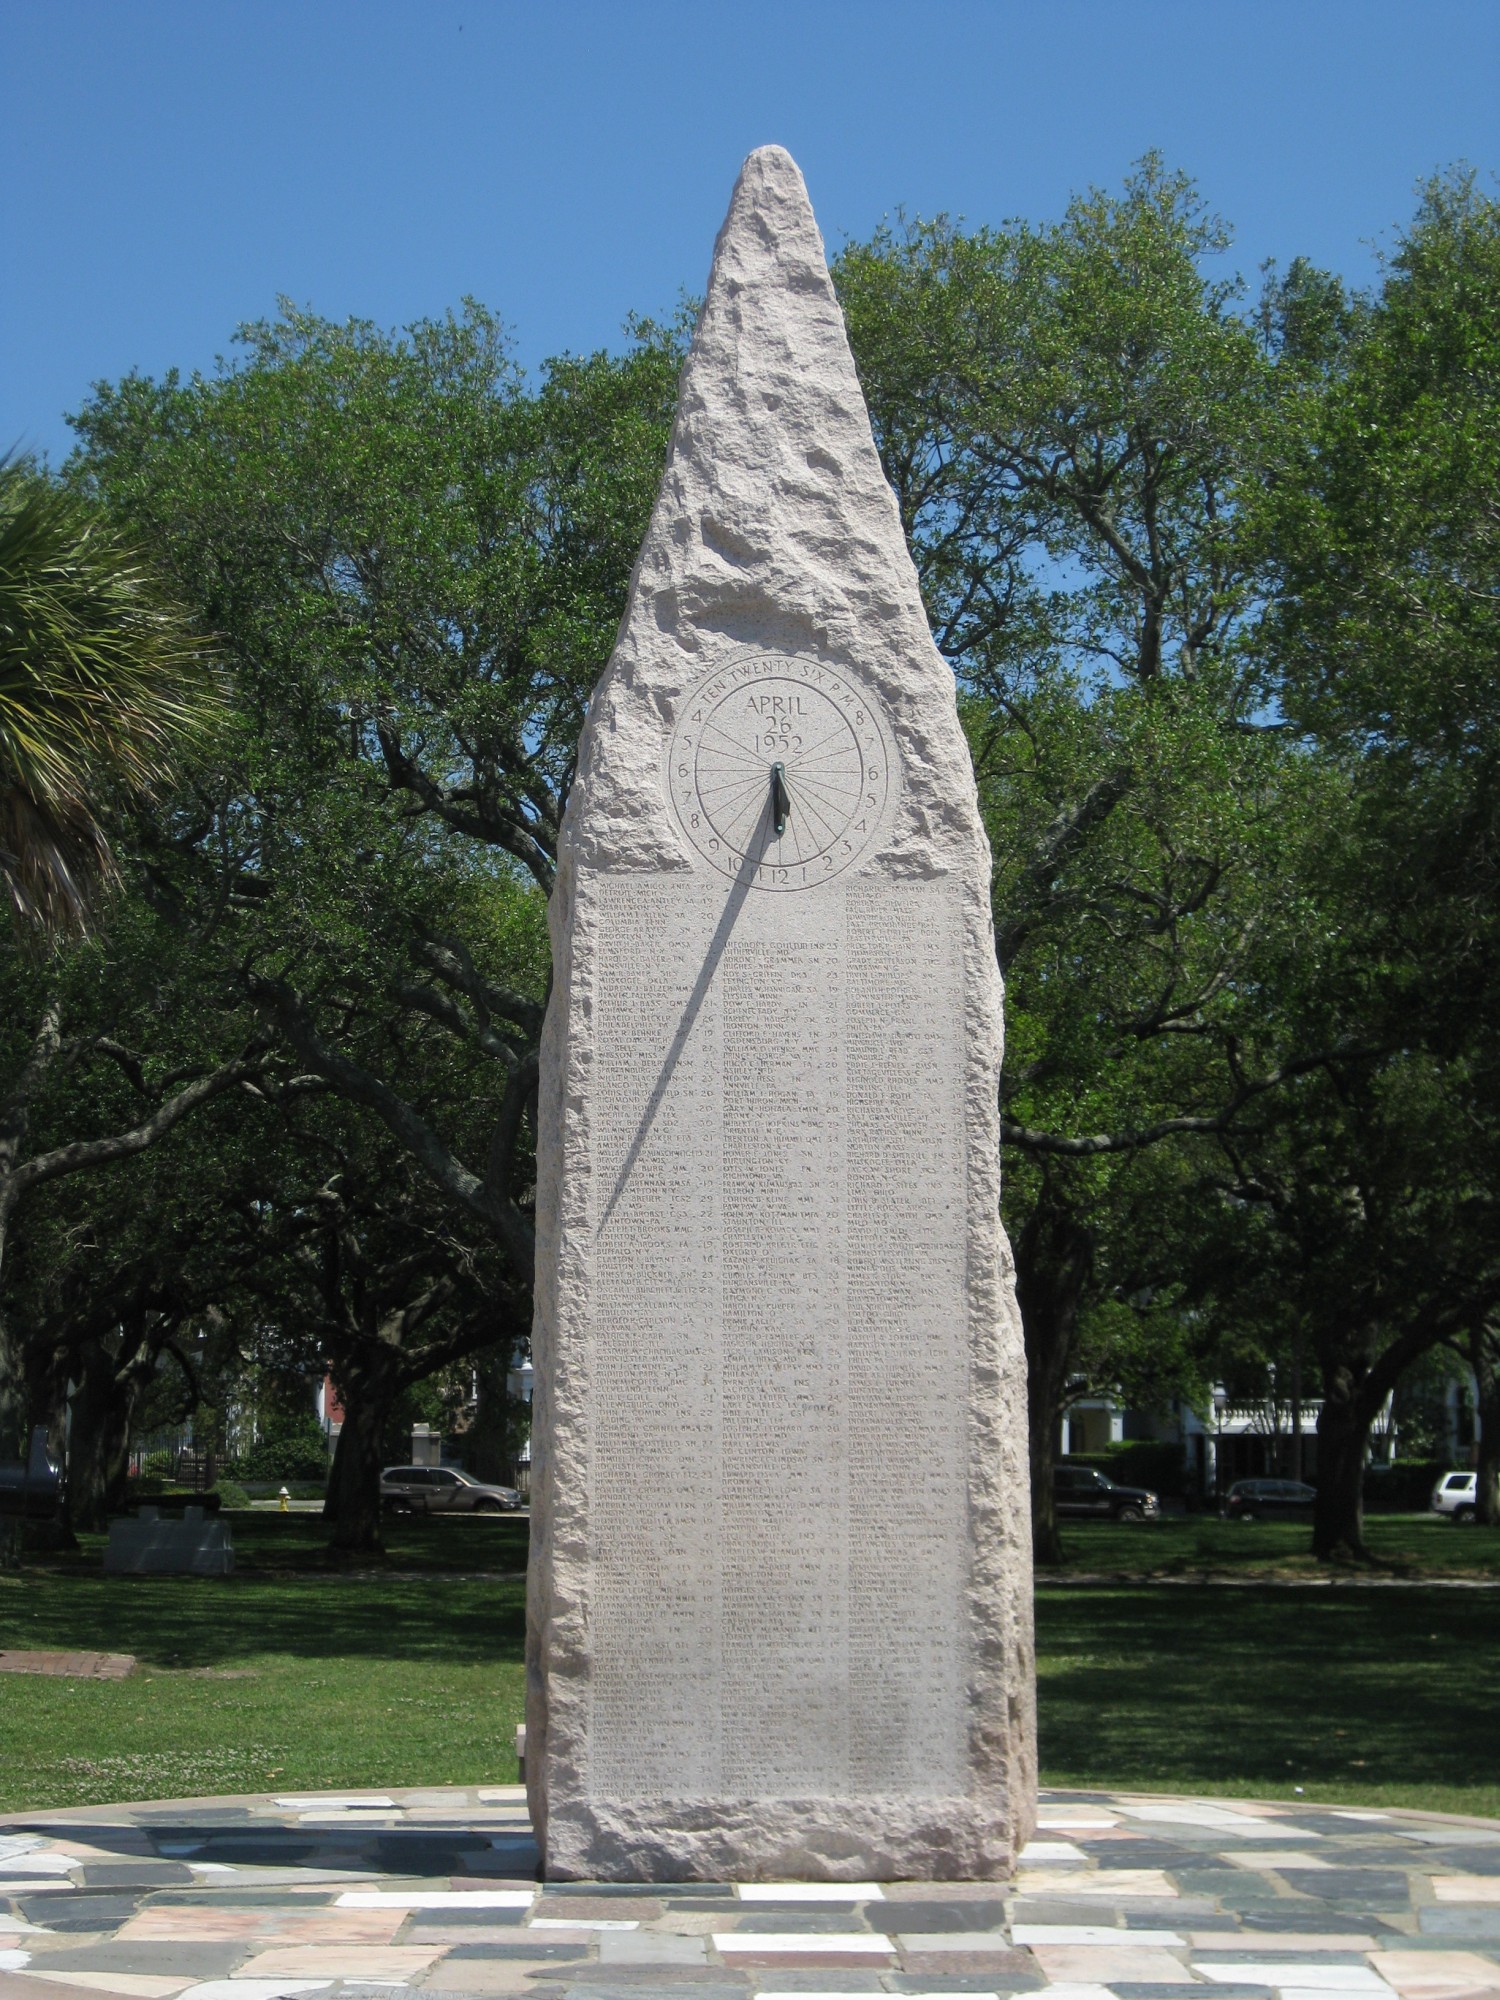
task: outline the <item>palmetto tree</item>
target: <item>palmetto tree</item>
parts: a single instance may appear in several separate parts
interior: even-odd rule
[[[165,781],[185,745],[204,734],[222,698],[207,646],[156,589],[143,561],[104,526],[86,503],[23,463],[0,460],[0,883],[21,933],[44,940],[87,929],[91,904],[117,872],[104,822],[110,802]]]

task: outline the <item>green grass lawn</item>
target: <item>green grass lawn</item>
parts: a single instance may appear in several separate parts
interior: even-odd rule
[[[524,1521],[419,1521],[391,1529],[386,1569],[351,1573],[329,1566],[316,1516],[232,1516],[240,1566],[228,1580],[104,1578],[95,1541],[79,1556],[0,1574],[0,1648],[90,1648],[136,1654],[137,1675],[116,1683],[0,1675],[0,1810],[231,1792],[513,1780],[513,1733],[522,1711]],[[1500,1598],[1489,1592],[1416,1588],[1304,1590],[1123,1581],[1089,1585],[1046,1580],[1037,1596],[1042,1768],[1047,1784],[1209,1792],[1411,1805],[1500,1816]],[[1168,1574],[1298,1570],[1306,1528],[1197,1522],[1147,1529],[1091,1524],[1068,1534],[1076,1568],[1110,1575],[1141,1569],[1144,1552]],[[1487,1531],[1459,1531],[1418,1519],[1389,1524],[1390,1559],[1497,1566]]]
[[[1177,1577],[1227,1574],[1240,1578],[1315,1577],[1341,1574],[1312,1557],[1308,1523],[1224,1521],[1213,1515],[1167,1516],[1158,1522],[1131,1526],[1104,1522],[1064,1522],[1064,1564],[1047,1575],[1060,1579],[1074,1573]],[[1378,1562],[1398,1576],[1470,1576],[1500,1581],[1500,1530],[1455,1526],[1445,1518],[1425,1513],[1366,1516],[1367,1542]]]
[[[0,1574],[0,1648],[104,1650],[134,1654],[141,1665],[129,1680],[112,1683],[0,1674],[0,1811],[204,1794],[398,1784],[507,1783],[515,1780],[514,1732],[523,1708],[525,1522],[453,1520],[401,1526],[388,1537],[392,1575],[348,1575],[329,1568],[316,1516],[233,1515],[238,1570],[228,1579],[103,1577],[98,1539],[80,1557]]]
[[[1304,1798],[1500,1816],[1500,1652],[1495,1643],[1500,1603],[1492,1592],[1416,1588],[1315,1590],[1113,1585],[1040,1588],[1037,1597],[1040,1745],[1043,1780],[1052,1785],[1219,1793],[1274,1799]]]

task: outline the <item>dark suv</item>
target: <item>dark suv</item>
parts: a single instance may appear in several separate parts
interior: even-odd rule
[[[1309,1485],[1292,1480],[1267,1478],[1237,1481],[1230,1488],[1221,1509],[1224,1518],[1245,1520],[1264,1519],[1311,1519],[1316,1501],[1316,1490]]]
[[[1090,1467],[1060,1466],[1053,1470],[1054,1511],[1060,1517],[1106,1518],[1124,1522],[1144,1522],[1159,1519],[1158,1495],[1148,1490],[1118,1485],[1101,1472]]]

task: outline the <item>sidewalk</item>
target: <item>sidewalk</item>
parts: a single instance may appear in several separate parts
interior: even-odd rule
[[[1500,2000],[1500,1823],[1170,1797],[1043,1793],[1041,1827],[1011,1884],[539,1885],[523,1792],[504,1787],[187,1801],[16,1816],[0,1823],[0,1996],[8,2000],[282,2000],[282,1996],[543,1996],[545,2000],[644,2000],[677,1993],[703,2000],[861,1994],[1048,1994],[1055,2000],[1175,2000],[1189,1991],[1236,2000]]]

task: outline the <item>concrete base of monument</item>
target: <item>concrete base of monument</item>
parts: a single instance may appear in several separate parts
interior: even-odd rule
[[[543,1879],[551,1881],[673,1882],[713,1881],[834,1883],[865,1880],[1004,1881],[1014,1872],[1017,1856],[1035,1827],[1035,1800],[1029,1795],[1012,1809],[968,1797],[907,1799],[830,1798],[641,1802],[574,1800],[552,1804],[539,1829]]]

